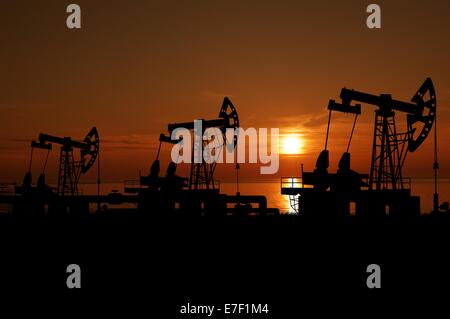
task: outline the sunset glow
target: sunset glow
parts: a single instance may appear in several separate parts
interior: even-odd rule
[[[302,138],[298,135],[290,134],[286,136],[281,138],[281,147],[280,152],[281,154],[290,155],[297,155],[302,153],[303,151],[304,144]]]

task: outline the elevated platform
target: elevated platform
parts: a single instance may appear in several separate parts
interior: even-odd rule
[[[344,219],[351,216],[355,216],[373,218],[389,215],[405,218],[416,217],[421,213],[419,196],[411,196],[411,179],[405,179],[404,188],[396,190],[391,189],[375,190],[369,190],[367,182],[361,182],[361,188],[351,189],[346,188],[339,184],[335,184],[325,190],[316,188],[311,185],[313,175],[310,173],[303,173],[304,178],[298,177],[283,177],[280,182],[281,190],[281,194],[289,196],[291,201],[291,205],[295,204],[294,210],[300,214],[315,218],[334,219]],[[329,175],[332,183],[335,176]],[[364,179],[369,177],[366,175],[360,175]]]
[[[296,195],[300,194],[301,189],[304,188],[301,177],[283,177],[280,179],[281,193],[283,195]]]

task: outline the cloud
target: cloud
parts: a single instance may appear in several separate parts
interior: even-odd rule
[[[14,151],[19,149],[16,147],[5,145],[1,145],[0,143],[0,150],[3,151]]]
[[[322,114],[312,115],[307,118],[302,124],[302,126],[307,127],[316,127],[325,125],[328,121],[328,113],[326,114]]]
[[[273,121],[281,128],[287,127],[292,128],[296,128],[300,129],[305,128],[312,129],[316,128],[320,128],[326,125],[328,120],[328,112],[324,114],[324,111],[319,113],[313,113],[300,115],[280,117],[275,118]],[[342,118],[337,117],[332,120],[341,122]]]
[[[30,141],[25,139],[9,139],[7,140],[0,140],[0,150],[5,151],[20,151],[24,149],[25,149],[24,144],[30,145]]]
[[[101,149],[103,145],[108,150],[153,150],[157,149],[158,140],[159,136],[153,135],[140,135],[132,134],[134,135],[118,136],[111,136],[101,139]]]
[[[110,136],[100,139],[100,146],[102,150],[156,150],[158,147],[159,139],[159,135],[143,135],[131,134],[133,135],[114,136]],[[16,139],[0,140],[0,150],[20,150],[24,149],[24,144],[30,145],[31,141],[30,139],[20,138],[14,138]]]

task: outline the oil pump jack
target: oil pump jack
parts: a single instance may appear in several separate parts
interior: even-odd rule
[[[302,187],[298,188],[288,187],[282,187],[282,193],[291,196],[297,196],[298,210],[310,213],[320,210],[325,210],[340,215],[349,215],[349,203],[355,204],[355,215],[383,215],[387,214],[402,215],[409,213],[413,215],[420,214],[420,198],[411,195],[410,189],[404,179],[402,169],[408,152],[415,152],[429,135],[436,117],[436,96],[434,87],[431,79],[428,77],[409,102],[394,99],[388,94],[375,95],[350,89],[343,88],[340,95],[341,103],[330,100],[328,106],[329,113],[325,144],[325,148],[318,157],[315,170],[311,172],[302,172]],[[358,174],[350,169],[350,155],[349,150],[357,119],[361,112],[361,104],[351,104],[357,102],[377,107],[375,115],[370,174]],[[347,148],[338,165],[339,169],[336,174],[328,174],[329,160],[329,154],[327,148],[332,111],[354,114],[355,116]],[[400,133],[396,125],[395,116],[396,112],[406,114],[406,131]],[[324,196],[329,196],[328,207],[320,207],[320,199]],[[434,170],[439,168],[435,157]],[[304,185],[313,186],[305,189]],[[434,200],[437,202],[437,193]],[[368,178],[368,183],[363,181]]]
[[[236,146],[237,138],[235,134],[233,144],[227,143],[225,139],[225,131],[229,128],[239,128],[239,119],[237,111],[235,107],[229,98],[225,97],[219,112],[218,118],[209,120],[200,119],[203,132],[194,133],[194,140],[192,146],[192,158],[190,170],[189,184],[188,185],[190,190],[207,189],[216,189],[216,185],[214,179],[214,173],[218,162],[208,163],[207,164],[202,155],[202,160],[199,162],[194,161],[195,151],[196,150],[202,154],[204,149],[210,141],[203,138],[204,131],[209,128],[217,128],[221,130],[225,140],[219,142],[217,151],[229,145],[235,148]],[[160,143],[157,156],[158,161],[161,145],[161,143],[166,142],[166,143],[175,144],[180,142],[180,140],[172,140],[171,138],[172,132],[179,128],[184,128],[190,130],[194,130],[195,122],[186,122],[182,123],[172,123],[168,124],[168,135],[161,134],[159,139]],[[238,164],[235,169],[239,169]]]
[[[361,114],[361,104],[351,105],[352,102],[360,102],[369,105],[376,106],[372,151],[372,156],[369,181],[369,189],[391,189],[395,190],[404,188],[402,169],[407,153],[416,151],[425,140],[430,132],[436,117],[436,99],[435,90],[431,79],[427,78],[411,100],[413,103],[396,100],[388,94],[374,95],[344,88],[341,92],[341,104],[330,99],[328,108],[330,113],[334,111],[357,114]],[[407,131],[399,133],[396,128],[395,117],[395,111],[406,113]]]
[[[32,141],[31,146],[30,168],[28,173],[31,177],[31,166],[34,149],[43,149],[48,151],[46,161],[47,162],[49,152],[54,144],[60,145],[60,152],[59,169],[57,189],[57,195],[62,196],[74,196],[79,194],[78,183],[81,175],[87,173],[94,164],[99,154],[99,143],[100,145],[99,135],[96,127],[93,127],[82,140],[75,140],[70,137],[59,137],[41,133],[36,141]],[[79,159],[76,161],[74,154],[74,148],[80,151]]]
[[[277,214],[279,210],[267,208],[267,201],[264,195],[241,195],[238,190],[235,195],[221,194],[219,185],[214,176],[217,165],[217,161],[207,162],[202,155],[200,160],[194,160],[195,152],[202,153],[205,148],[214,144],[213,152],[223,152],[226,146],[230,152],[237,146],[237,134],[233,134],[233,140],[227,140],[226,130],[230,128],[237,129],[240,123],[236,108],[230,100],[225,96],[217,118],[208,120],[203,119],[190,122],[170,123],[167,127],[168,134],[161,134],[159,138],[159,146],[156,158],[151,166],[149,176],[140,176],[140,184],[138,188],[125,186],[125,192],[130,193],[137,193],[140,199],[138,207],[143,211],[150,211],[154,212],[163,211],[177,212],[182,211],[197,214],[224,214],[233,213]],[[163,143],[176,144],[185,142],[182,138],[177,140],[171,140],[172,133],[179,128],[187,129],[193,133],[192,145],[182,145],[192,148],[192,159],[190,165],[189,178],[183,178],[175,175],[176,166],[174,162],[169,163],[166,177],[159,177],[160,167],[159,157]],[[212,142],[213,137],[204,136],[204,131],[209,128],[216,128],[220,130],[223,140]],[[236,170],[237,184],[239,185],[238,175],[239,165],[236,160]],[[196,132],[198,127],[201,122],[201,132]]]

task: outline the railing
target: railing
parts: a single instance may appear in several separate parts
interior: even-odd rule
[[[300,177],[281,177],[281,188],[303,188],[302,178]]]
[[[363,184],[362,186],[361,184],[361,189],[368,190],[370,186],[369,181],[369,176],[367,175],[363,175],[361,176],[361,180]]]
[[[146,186],[141,184],[139,180],[125,180],[123,184],[124,184],[124,188],[125,190],[129,189],[139,189],[146,188]],[[219,179],[215,179],[214,182],[214,189],[216,190],[220,190],[220,181]],[[206,184],[204,183],[199,183],[198,185],[198,189],[201,190],[207,189],[206,188]],[[212,183],[210,183],[210,189],[212,189]]]
[[[281,177],[280,183],[282,189],[291,189],[308,188],[313,187],[310,185],[304,185],[303,182],[302,177]],[[407,190],[411,189],[412,182],[410,177],[404,177],[403,180],[403,186],[402,188],[400,182],[398,182],[397,189],[403,189]],[[362,189],[368,189],[370,185],[369,184],[369,177],[366,175],[361,175],[361,181],[363,182]],[[385,189],[392,189],[392,185],[389,183],[385,183],[382,188]]]
[[[0,195],[14,195],[15,193],[15,188],[16,184],[14,183],[1,183],[0,186]]]
[[[125,180],[124,182],[124,186],[125,190],[127,188],[143,188],[143,187],[140,182],[139,180]]]
[[[216,190],[220,190],[220,180],[218,179],[214,179],[214,189]],[[206,183],[204,182],[202,182],[198,184],[198,190],[206,190]],[[210,181],[209,186],[210,188],[208,189],[212,189],[213,187],[212,181],[211,183]],[[187,183],[187,187],[189,186]],[[188,184],[188,181],[187,182]]]
[[[407,177],[403,178],[403,188],[406,189],[411,189],[411,185],[412,181],[411,177]]]
[[[407,190],[411,190],[412,181],[412,177],[403,177],[402,180],[402,184],[399,179],[398,181],[397,179],[396,186],[397,190],[402,190],[400,189]],[[383,181],[381,184],[381,189],[384,190],[391,190],[393,189],[392,185],[392,181]],[[369,184],[369,177],[364,177],[361,180],[367,184],[367,186],[362,188],[367,189],[368,189],[370,185]],[[375,179],[373,182],[373,189],[377,189],[376,188],[377,181]]]

